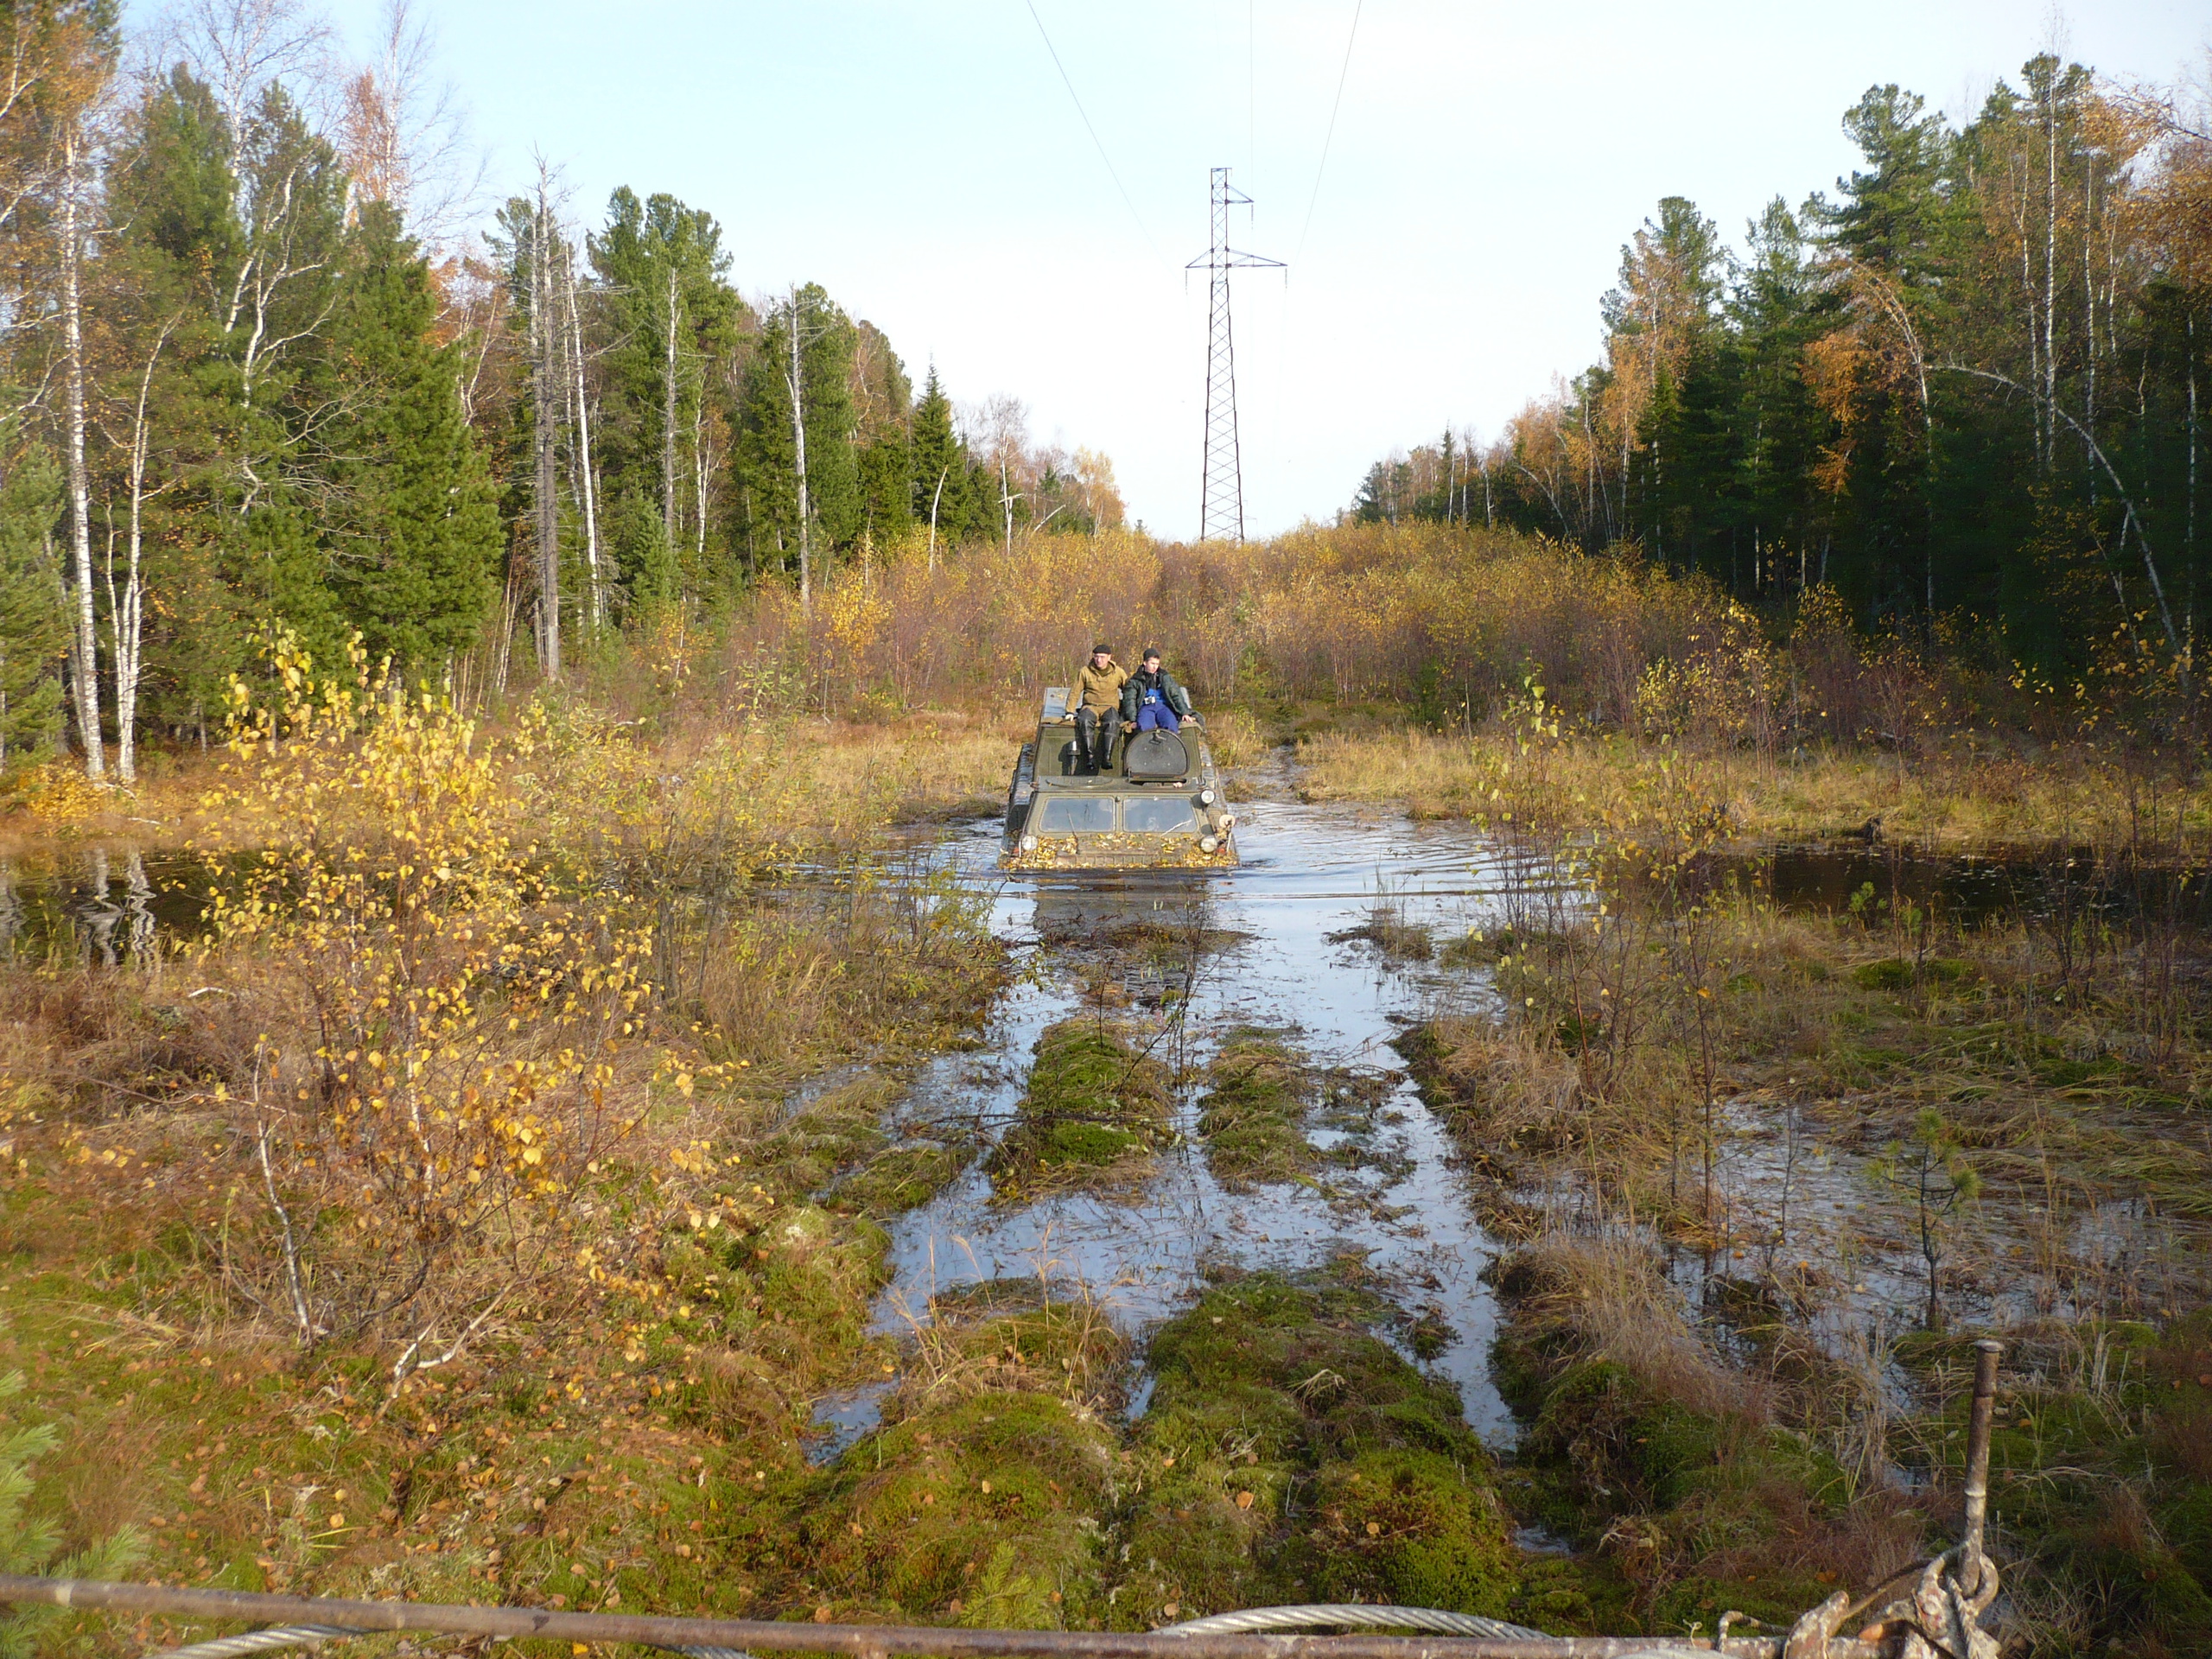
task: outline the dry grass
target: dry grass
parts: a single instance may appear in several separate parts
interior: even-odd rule
[[[1576,1355],[1621,1366],[1657,1397],[1697,1413],[1764,1425],[1773,1417],[1772,1390],[1745,1373],[1721,1363],[1683,1316],[1680,1294],[1665,1282],[1649,1240],[1622,1233],[1572,1232],[1554,1226],[1524,1250],[1517,1260],[1526,1277],[1523,1317],[1554,1323],[1570,1333]]]
[[[2212,796],[2193,778],[2133,776],[2094,750],[2077,748],[1986,753],[1967,747],[1906,760],[1873,752],[1821,747],[1771,760],[1737,747],[1692,746],[1665,752],[1616,734],[1582,734],[1557,744],[1535,806],[1548,823],[1575,827],[1637,816],[1662,763],[1689,775],[1689,785],[1713,805],[1725,807],[1731,832],[1754,842],[1866,834],[1870,823],[1885,838],[1947,845],[2037,844],[2058,836],[2099,842],[2126,839],[2147,812],[2180,813],[2192,832],[2212,831]],[[1493,731],[1460,737],[1403,729],[1317,733],[1299,743],[1299,791],[1305,800],[1401,801],[1417,817],[1495,817],[1501,812],[1500,781],[1520,760],[1510,733]]]

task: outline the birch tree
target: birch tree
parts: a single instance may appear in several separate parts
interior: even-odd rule
[[[64,458],[69,506],[72,642],[71,694],[87,777],[97,783],[105,780],[105,747],[101,727],[97,622],[94,601],[89,472],[86,460],[87,375],[84,296],[86,142],[80,118],[73,111],[60,133],[56,213],[62,353]]]

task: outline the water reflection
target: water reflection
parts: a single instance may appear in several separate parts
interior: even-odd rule
[[[204,861],[184,855],[148,855],[135,848],[99,845],[73,855],[0,861],[0,962],[71,964],[109,969],[151,967],[165,950],[198,935],[211,882],[211,868]]]
[[[2206,872],[2182,861],[2116,854],[2059,842],[2045,846],[1986,849],[1970,852],[1940,851],[1903,843],[1791,845],[1727,851],[1714,856],[1715,869],[1766,895],[1779,909],[1844,913],[1857,901],[1876,920],[1908,904],[1934,910],[1941,921],[1968,927],[2014,919],[2038,920],[2094,913],[2106,918],[2152,916],[2197,929],[2212,924],[2212,888]]]

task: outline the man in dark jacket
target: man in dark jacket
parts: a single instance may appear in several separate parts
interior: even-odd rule
[[[1146,647],[1139,671],[1132,674],[1122,688],[1121,712],[1127,729],[1141,733],[1157,728],[1179,732],[1182,719],[1196,719],[1195,711],[1185,687],[1163,669],[1161,654],[1156,647]]]

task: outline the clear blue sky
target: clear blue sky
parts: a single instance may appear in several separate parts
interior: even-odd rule
[[[612,187],[670,192],[718,216],[739,286],[753,294],[811,279],[886,331],[917,378],[933,358],[956,398],[1009,392],[1028,404],[1038,434],[1110,454],[1133,513],[1160,534],[1190,535],[1197,519],[1206,289],[1180,268],[1206,246],[1206,168],[1228,162],[1258,207],[1236,233],[1244,246],[1294,262],[1288,276],[1241,280],[1236,311],[1249,528],[1263,534],[1344,505],[1373,458],[1461,422],[1491,432],[1554,374],[1586,365],[1598,347],[1597,303],[1630,231],[1665,194],[1692,197],[1738,242],[1745,219],[1777,192],[1796,202],[1851,165],[1838,117],[1871,83],[1897,81],[1957,115],[2057,31],[2070,54],[2110,74],[2169,79],[2202,60],[2212,19],[2201,0],[2107,0],[2056,15],[2037,0],[1578,1],[1504,5],[1366,0],[1310,232],[1302,237],[1355,0],[1034,0],[1135,211],[1124,202],[1054,68],[1026,0],[451,0],[426,12],[500,190],[523,187],[538,149],[564,168],[575,215],[594,223]],[[340,22],[365,46],[377,0],[342,0]]]

